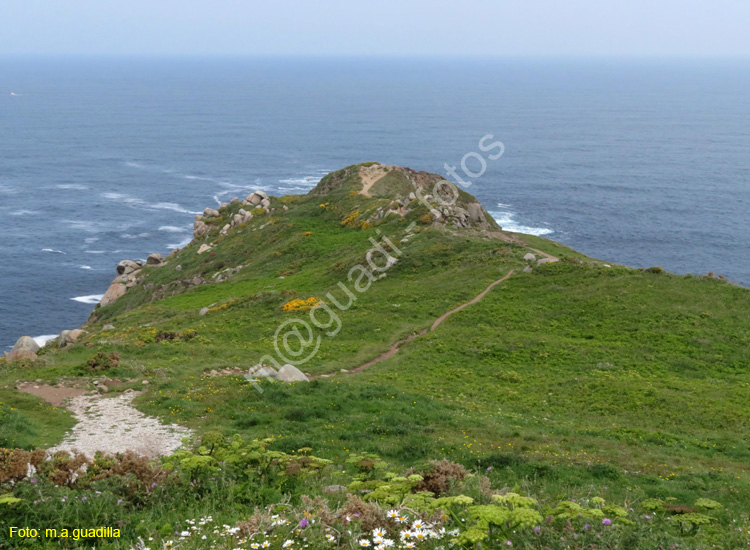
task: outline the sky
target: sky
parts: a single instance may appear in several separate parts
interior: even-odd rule
[[[407,56],[750,56],[750,0],[279,0],[265,1],[235,0],[0,0],[0,55],[27,54],[144,55],[300,55],[330,56],[353,55]]]

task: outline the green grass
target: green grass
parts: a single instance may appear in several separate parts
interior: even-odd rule
[[[67,410],[51,406],[41,399],[31,395],[8,389],[0,389],[0,447],[30,449],[58,442],[64,432],[71,428],[75,423],[71,415]]]
[[[0,385],[30,378],[52,381],[76,374],[96,352],[118,352],[123,359],[107,376],[151,381],[150,390],[136,401],[143,411],[193,428],[254,437],[276,436],[275,449],[291,452],[309,446],[317,455],[341,461],[352,452],[374,452],[403,467],[432,458],[447,458],[475,468],[493,467],[507,487],[521,485],[549,500],[603,488],[615,498],[671,497],[686,503],[700,496],[716,499],[736,511],[750,508],[747,432],[750,410],[747,400],[750,334],[750,291],[713,279],[641,271],[589,258],[560,244],[539,237],[516,235],[520,242],[509,242],[472,230],[436,229],[419,223],[427,208],[419,207],[403,220],[394,215],[371,227],[341,223],[357,211],[359,222],[390,203],[388,198],[365,198],[353,192],[361,183],[352,167],[327,176],[312,195],[278,198],[290,211],[260,217],[220,238],[216,232],[226,218],[216,222],[211,253],[196,255],[200,240],[173,255],[165,267],[145,268],[147,278],[113,305],[96,311],[85,340],[64,350],[47,349],[32,370],[0,365]],[[349,274],[383,233],[403,252],[384,278],[373,282],[346,311],[337,311],[335,337],[319,329],[320,351],[300,368],[309,374],[338,374],[306,384],[262,383],[262,394],[240,376],[209,377],[211,369],[248,368],[274,350],[274,332],[282,323],[296,317],[310,321],[309,312],[284,312],[281,306],[293,298],[347,301],[339,283],[353,290]],[[23,446],[55,443],[71,423],[67,416],[42,414],[35,399],[4,390],[0,415],[3,436]],[[448,318],[439,328],[405,345],[395,356],[356,376],[336,373],[362,365],[408,335],[430,327],[437,316],[469,300],[513,268],[517,272],[479,302]],[[562,261],[521,273],[529,246],[560,257]],[[242,270],[223,283],[189,288],[181,282],[200,275],[210,281],[214,274],[241,265]],[[155,341],[162,331],[198,333],[191,341]],[[410,222],[418,222],[412,235],[403,243]],[[221,210],[230,217],[240,205]],[[114,324],[116,330],[102,331],[104,323]]]

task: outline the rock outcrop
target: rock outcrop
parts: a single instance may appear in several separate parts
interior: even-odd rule
[[[302,372],[294,366],[290,364],[283,365],[277,372],[273,367],[264,366],[259,364],[251,368],[247,376],[248,380],[259,380],[263,378],[268,378],[288,383],[297,382],[309,382],[309,378]]]
[[[33,338],[27,336],[23,336],[16,342],[11,351],[5,353],[5,358],[10,361],[13,361],[23,359],[37,359],[37,353],[40,349],[40,347]]]

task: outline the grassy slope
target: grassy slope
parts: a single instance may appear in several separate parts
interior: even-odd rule
[[[613,485],[624,491],[636,483],[648,494],[699,492],[746,505],[748,444],[743,435],[750,409],[746,401],[750,291],[715,280],[641,272],[617,266],[610,268],[549,240],[522,236],[529,245],[561,257],[564,261],[511,277],[474,305],[449,318],[438,330],[406,345],[396,356],[362,374],[317,380],[308,385],[267,384],[261,395],[241,377],[206,377],[210,369],[251,366],[273,349],[273,333],[283,320],[302,315],[280,311],[290,298],[324,297],[363,257],[377,228],[403,249],[401,260],[340,316],[342,329],[334,338],[322,335],[320,351],[302,370],[317,374],[353,368],[376,356],[406,335],[429,326],[438,315],[471,298],[510,269],[520,270],[527,248],[470,232],[456,233],[422,226],[410,242],[399,244],[405,226],[427,212],[419,209],[403,221],[392,217],[376,227],[342,226],[340,222],[353,212],[366,213],[389,200],[350,195],[354,180],[326,196],[282,197],[291,210],[271,218],[262,216],[216,240],[215,255],[196,255],[199,242],[184,248],[163,267],[151,268],[147,282],[157,286],[243,264],[244,269],[225,283],[203,286],[151,303],[151,291],[136,287],[113,306],[100,310],[88,341],[61,352],[50,350],[32,373],[19,365],[1,372],[0,385],[31,377],[51,380],[81,372],[81,366],[98,351],[121,353],[123,362],[109,377],[149,377],[152,389],[139,400],[142,410],[200,429],[213,428],[255,436],[278,435],[281,449],[312,447],[319,456],[340,456],[351,450],[374,451],[400,463],[444,456],[465,462],[508,466],[509,475],[536,479],[540,471],[556,478],[560,486],[586,484],[602,475],[618,476],[601,463],[636,473]],[[157,332],[196,330],[199,336],[187,342],[154,342]],[[105,322],[117,326],[115,331],[100,331]],[[197,312],[206,306],[214,308],[203,318]]]

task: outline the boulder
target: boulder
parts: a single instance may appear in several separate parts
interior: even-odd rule
[[[534,262],[536,261],[536,257],[535,255],[531,253],[526,253],[528,254],[524,255],[523,259],[528,262]]]
[[[6,357],[11,361],[22,359],[35,359],[40,348],[34,339],[28,336],[24,336],[18,339],[18,340]]]
[[[212,248],[211,246],[207,244],[202,244],[204,245],[201,245],[197,252],[197,254],[201,254],[208,251]]]
[[[554,263],[560,261],[556,258],[552,258],[544,257],[546,258],[542,258],[537,261],[537,265],[540,265],[548,263]]]
[[[196,238],[201,236],[207,234],[209,230],[209,226],[201,220],[194,221],[194,229],[193,234]]]
[[[468,204],[466,209],[468,216],[469,220],[474,223],[486,223],[484,212],[482,207],[478,202]]]
[[[209,311],[209,309],[208,307],[204,307],[199,311],[199,315],[201,316],[205,316]]]
[[[65,330],[61,332],[57,339],[58,345],[61,348],[71,344],[77,343],[78,339],[86,332],[80,329],[76,329],[74,330]]]
[[[203,216],[209,218],[213,218],[220,217],[220,214],[218,210],[209,208],[205,208]]]
[[[226,235],[231,227],[231,225],[229,224],[225,224],[220,233],[223,235]]]
[[[527,265],[523,269],[523,273],[531,273],[533,270],[533,268]]]
[[[102,327],[102,330],[113,330],[115,329],[114,325],[110,324],[107,324]]]
[[[226,208],[230,206],[230,203],[224,202],[222,204],[221,202],[220,208]]]
[[[235,197],[231,199],[230,204],[235,204],[239,202],[241,200],[237,197]]]
[[[270,199],[266,198],[265,198],[261,200],[260,205],[261,207],[265,209],[269,209],[271,204],[271,203]]]
[[[107,290],[99,303],[102,308],[113,303],[120,297],[126,293],[127,289],[126,284],[128,283],[128,279],[124,274],[116,277]]]
[[[234,226],[243,224],[244,222],[244,215],[238,213],[233,216],[233,224]]]
[[[164,259],[163,255],[159,253],[153,253],[148,256],[147,261],[147,265],[160,265],[163,263]]]
[[[292,382],[309,381],[308,377],[298,369],[294,366],[290,364],[286,364],[280,368],[276,376],[279,381],[286,382]]]
[[[122,260],[118,265],[116,269],[119,275],[128,275],[132,273],[141,269],[141,264],[131,260]]]
[[[269,200],[270,204],[270,198],[265,192],[261,191],[255,191],[246,197],[246,202],[251,205],[255,206],[260,205],[263,200]]]

